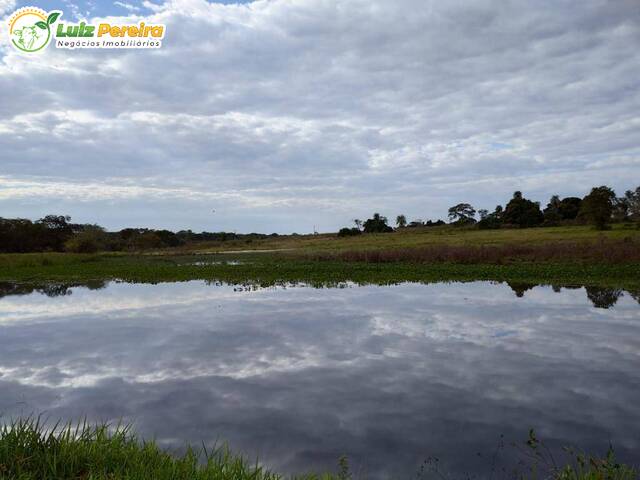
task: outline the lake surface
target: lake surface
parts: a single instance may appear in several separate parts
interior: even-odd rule
[[[346,453],[354,470],[372,477],[414,478],[424,459],[438,456],[441,468],[457,476],[469,472],[488,475],[501,433],[507,445],[499,454],[498,464],[506,466],[517,457],[509,442],[524,442],[531,427],[553,448],[568,444],[601,454],[612,442],[620,459],[640,464],[640,308],[638,295],[611,289],[558,288],[486,283],[412,284],[317,289],[302,286],[255,289],[193,282],[153,285],[114,283],[78,287],[50,286],[37,289],[6,284],[0,286],[0,413],[5,417],[44,412],[51,419],[123,420],[134,423],[137,432],[175,450],[186,444],[226,440],[234,451],[260,458],[264,465],[285,473],[334,470],[339,456]]]

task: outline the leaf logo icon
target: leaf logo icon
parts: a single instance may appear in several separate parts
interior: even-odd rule
[[[33,7],[26,7],[18,10],[10,17],[9,24],[9,31],[12,45],[18,50],[25,53],[33,53],[41,51],[48,45],[53,37],[51,27],[58,19],[62,13],[61,11],[53,11],[48,13],[39,8]]]

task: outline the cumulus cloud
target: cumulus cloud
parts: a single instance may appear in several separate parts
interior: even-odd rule
[[[58,190],[47,198],[47,206],[65,208],[80,220],[94,220],[116,228],[131,223],[120,209],[109,211],[115,201],[146,211],[149,226],[210,228],[208,195],[224,198],[250,197],[239,210],[233,201],[218,208],[220,224],[245,231],[255,229],[256,214],[268,231],[310,231],[309,210],[320,229],[329,230],[376,210],[425,218],[443,216],[450,203],[464,200],[489,209],[518,189],[544,202],[553,193],[581,195],[592,185],[607,183],[619,190],[630,188],[629,179],[640,174],[640,116],[640,58],[634,51],[640,37],[640,13],[633,1],[556,2],[543,6],[521,1],[439,2],[412,0],[389,2],[350,0],[292,2],[280,0],[225,5],[198,0],[175,0],[117,8],[130,21],[158,21],[168,25],[163,48],[157,51],[57,51],[53,47],[36,61],[0,46],[0,89],[7,94],[0,105],[0,141],[3,181],[89,187],[98,183],[131,185],[143,193],[128,196],[104,190],[100,211],[67,201],[71,193]],[[174,191],[165,200],[189,206],[181,219],[166,219],[153,204],[161,201],[155,189]],[[12,189],[0,196],[4,212],[28,213],[25,190]]]

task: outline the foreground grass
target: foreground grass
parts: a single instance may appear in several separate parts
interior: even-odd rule
[[[197,451],[189,447],[183,455],[176,456],[162,450],[152,441],[140,441],[127,426],[91,425],[84,423],[74,427],[70,425],[47,429],[36,419],[31,418],[4,425],[0,431],[0,479],[41,480],[89,479],[93,480],[136,479],[173,480],[276,480],[285,477],[270,472],[259,465],[231,453],[225,448],[218,448],[210,451],[203,447]],[[618,464],[611,453],[604,458],[589,457],[581,454],[574,456],[575,460],[565,465],[546,465],[543,443],[537,441],[531,432],[528,447],[532,461],[526,473],[514,474],[512,478],[524,479],[547,478],[559,480],[635,480],[639,473],[630,467]],[[312,480],[347,480],[352,478],[345,457],[339,460],[338,474],[309,474],[293,478]],[[444,478],[436,468],[432,473],[439,478]]]
[[[0,434],[0,478],[28,480],[71,479],[113,480],[117,479],[192,480],[246,480],[273,480],[281,478],[238,456],[232,455],[225,447],[208,452],[204,447],[199,453],[190,447],[182,456],[173,456],[159,448],[153,441],[140,442],[128,427],[111,428],[107,425],[90,426],[86,423],[75,427],[69,426],[47,430],[37,420],[27,419],[4,426]],[[309,476],[303,478],[332,478],[329,476]]]

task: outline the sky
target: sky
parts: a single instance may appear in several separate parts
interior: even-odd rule
[[[301,233],[334,231],[376,211],[393,219],[400,213],[411,219],[445,219],[448,207],[462,201],[489,210],[508,201],[515,189],[545,205],[551,195],[584,196],[592,186],[608,184],[619,194],[640,184],[640,6],[636,0],[475,0],[261,0],[236,4],[202,0],[136,1],[0,1],[0,217],[38,218],[51,213],[71,215],[74,222],[99,224],[113,230],[129,226],[216,231]],[[7,18],[16,8],[29,5],[62,10],[65,21],[157,22],[167,25],[163,46],[156,50],[57,50],[52,44],[42,55],[28,56],[14,50],[7,41]]]

